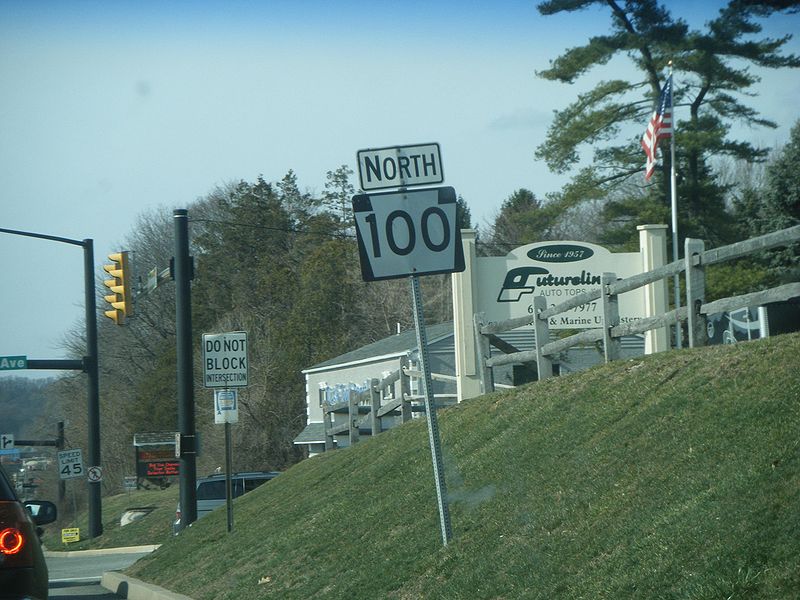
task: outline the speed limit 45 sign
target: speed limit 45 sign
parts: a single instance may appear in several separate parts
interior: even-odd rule
[[[356,226],[362,276],[365,281],[372,281],[418,275],[459,272],[464,270],[464,259],[460,233],[457,223],[457,204],[455,191],[451,186],[425,189],[355,195],[352,202]]]
[[[57,455],[60,479],[67,479],[85,476],[83,465],[82,452],[79,448],[71,450],[59,451]]]

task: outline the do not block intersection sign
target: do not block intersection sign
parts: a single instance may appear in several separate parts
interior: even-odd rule
[[[202,334],[204,374],[203,380],[205,388],[221,388],[244,387],[248,385],[247,332],[230,332],[219,334]]]

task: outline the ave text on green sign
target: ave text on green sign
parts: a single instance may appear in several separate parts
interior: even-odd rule
[[[6,356],[0,357],[0,370],[8,370],[27,369],[27,357],[23,355],[24,356]]]

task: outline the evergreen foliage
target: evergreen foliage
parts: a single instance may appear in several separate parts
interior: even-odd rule
[[[554,239],[558,238],[561,232],[559,226],[565,218],[565,206],[558,201],[544,202],[536,197],[534,193],[527,189],[521,188],[512,193],[502,204],[500,209],[495,218],[488,234],[488,242],[496,252],[503,253],[524,244]]]
[[[800,224],[800,120],[791,129],[789,142],[777,152],[766,168],[766,176],[763,184],[746,187],[734,203],[735,211],[745,236],[755,236]],[[770,253],[764,260],[772,277],[779,281],[796,281],[800,276],[800,251],[796,247]]]
[[[768,151],[731,137],[732,123],[775,128],[775,124],[742,101],[760,81],[749,67],[778,69],[800,67],[800,57],[781,53],[790,36],[775,38],[757,37],[761,30],[760,20],[785,10],[797,10],[798,2],[748,2],[732,0],[701,30],[694,30],[655,0],[621,2],[616,0],[548,0],[537,7],[544,16],[596,8],[610,12],[610,33],[592,37],[585,45],[569,49],[538,74],[545,79],[571,84],[592,70],[622,56],[631,62],[642,79],[602,81],[557,113],[545,139],[535,154],[557,173],[569,173],[580,166],[582,148],[592,148],[591,164],[578,169],[571,184],[557,196],[568,206],[600,197],[609,201],[605,218],[611,223],[621,218],[643,223],[653,214],[653,204],[638,202],[639,196],[624,185],[641,175],[643,159],[639,141],[664,82],[664,68],[674,59],[677,76],[674,88],[678,185],[679,232],[682,237],[698,237],[714,245],[735,241],[736,230],[725,204],[726,188],[719,184],[710,159],[727,156],[749,161],[764,161]],[[670,157],[663,151],[662,168],[653,185],[645,187],[645,194],[664,207],[670,207],[669,181]],[[627,137],[635,125],[637,135]]]

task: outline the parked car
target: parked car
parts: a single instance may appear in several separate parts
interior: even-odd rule
[[[5,470],[0,466],[0,598],[25,598],[48,599],[48,572],[41,546],[40,536],[42,532],[40,526],[55,521],[57,517],[56,505],[48,501],[20,501]]]
[[[215,509],[226,504],[226,475],[224,473],[196,479],[197,516],[198,520]],[[237,498],[278,476],[280,472],[271,471],[267,472],[249,472],[235,473],[231,474],[232,497]],[[178,503],[175,520],[173,524],[173,532],[177,535],[181,528],[181,516],[180,503]]]

